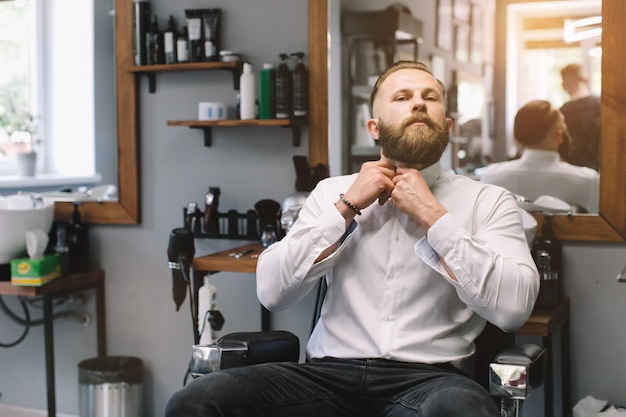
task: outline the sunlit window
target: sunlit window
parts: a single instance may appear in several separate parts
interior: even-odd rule
[[[37,175],[72,176],[91,175],[95,172],[94,143],[94,83],[93,0],[0,0],[0,113],[0,141],[2,145],[0,159],[0,176],[15,175],[15,143],[20,137],[23,141],[26,137],[23,133],[11,140],[11,133],[19,127],[24,131],[29,129],[37,151]]]

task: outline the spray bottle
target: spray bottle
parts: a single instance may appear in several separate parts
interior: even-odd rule
[[[298,52],[290,54],[298,60],[293,71],[293,114],[294,118],[306,118],[308,115],[308,72],[306,67],[303,62],[304,54],[303,52]]]
[[[562,278],[562,242],[554,236],[552,228],[551,219],[551,215],[544,215],[540,236],[535,239],[531,249],[532,255],[540,274],[540,291],[536,302],[535,307],[539,309],[545,309],[556,308],[560,299]]]
[[[280,54],[281,61],[279,65],[277,66],[275,74],[275,89],[276,111],[276,118],[281,119],[292,118],[293,79],[292,75],[287,63],[288,55],[286,54]]]

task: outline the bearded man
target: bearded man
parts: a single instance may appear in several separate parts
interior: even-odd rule
[[[372,117],[367,128],[381,146],[381,160],[364,163],[359,173],[322,180],[310,194],[288,234],[261,254],[257,266],[257,296],[272,311],[284,309],[303,299],[316,285],[321,276],[325,276],[328,288],[319,319],[307,343],[307,363],[271,363],[219,371],[197,379],[175,394],[168,404],[167,417],[248,416],[394,416],[496,417],[500,413],[488,393],[469,377],[475,339],[488,321],[510,332],[522,326],[531,313],[539,288],[538,274],[528,248],[516,202],[507,190],[442,171],[439,162],[453,124],[445,115],[443,86],[424,65],[413,61],[399,61],[383,73],[376,83],[371,96]]]

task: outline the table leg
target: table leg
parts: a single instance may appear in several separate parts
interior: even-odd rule
[[[563,401],[563,416],[571,416],[572,411],[570,383],[571,379],[570,364],[570,349],[569,326],[569,320],[564,323],[561,332],[562,372],[563,378],[562,377]]]
[[[555,353],[553,350],[552,338],[546,335],[543,339],[543,343],[547,350],[546,373],[546,378],[544,384],[545,387],[544,392],[544,411],[545,417],[554,417],[554,371],[553,373],[554,360],[553,360]]]
[[[55,381],[54,353],[53,338],[53,320],[52,295],[48,294],[43,294],[44,335],[45,357],[47,396],[48,417],[56,417],[56,404]]]
[[[271,312],[262,305],[261,306],[261,330],[263,331],[267,331],[271,330]]]
[[[95,287],[96,299],[96,315],[97,337],[97,355],[100,357],[106,356],[107,352],[106,327],[105,300],[105,292],[104,281],[99,282]]]

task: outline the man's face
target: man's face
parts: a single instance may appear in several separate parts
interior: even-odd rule
[[[415,69],[402,69],[390,75],[381,85],[373,107],[375,119],[369,125],[371,134],[379,141],[383,154],[386,158],[418,168],[423,168],[431,165],[439,160],[448,143],[451,120],[445,118],[445,113],[441,87],[435,78],[427,72]]]

